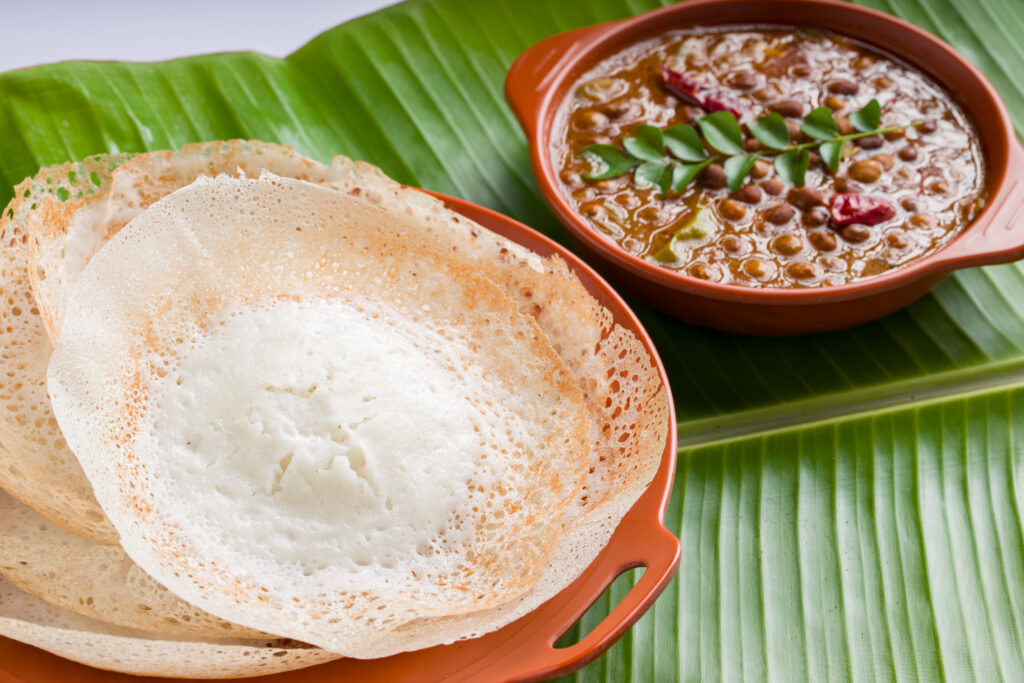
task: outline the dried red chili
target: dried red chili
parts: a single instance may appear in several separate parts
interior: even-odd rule
[[[896,214],[895,208],[886,200],[875,197],[852,193],[833,194],[831,204],[831,213],[833,222],[840,227],[852,224],[860,224],[868,226],[873,226],[894,218]]]
[[[666,87],[675,94],[692,103],[710,112],[719,111],[726,111],[740,119],[743,115],[742,105],[737,101],[723,94],[714,92],[707,88],[694,78],[686,74],[675,70],[665,65],[660,65],[660,73]]]

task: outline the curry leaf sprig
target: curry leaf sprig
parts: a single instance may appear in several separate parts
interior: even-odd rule
[[[814,108],[802,121],[800,129],[811,141],[794,145],[784,118],[778,113],[770,113],[747,124],[749,132],[763,148],[756,152],[748,152],[744,145],[744,134],[736,117],[727,111],[715,111],[696,120],[697,127],[687,124],[678,124],[662,129],[649,125],[638,126],[629,137],[623,139],[621,148],[610,144],[591,144],[579,153],[590,156],[599,163],[594,172],[583,175],[588,180],[600,180],[619,176],[632,171],[635,184],[641,187],[656,186],[662,195],[679,193],[691,184],[702,170],[713,163],[722,163],[730,192],[738,190],[758,159],[770,158],[780,179],[795,186],[802,186],[810,163],[810,150],[815,148],[826,166],[834,172],[838,169],[848,142],[860,138],[889,133],[918,125],[922,122],[881,128],[881,107],[873,98],[866,106],[850,115],[849,120],[856,132],[841,136],[831,111],[825,107]]]

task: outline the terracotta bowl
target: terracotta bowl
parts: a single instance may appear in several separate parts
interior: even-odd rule
[[[663,526],[664,513],[672,487],[677,445],[674,410],[669,396],[669,429],[660,465],[652,483],[627,513],[607,545],[578,579],[531,613],[497,631],[475,639],[374,660],[344,660],[287,673],[251,679],[258,683],[410,682],[489,683],[540,680],[574,671],[601,655],[644,613],[671,580],[679,563],[680,541]],[[589,291],[612,313],[615,322],[634,332],[641,340],[667,389],[668,379],[654,346],[635,315],[609,285],[589,267],[558,244],[508,217],[459,199],[437,195],[452,209],[543,255],[557,253],[569,263]],[[0,683],[135,683],[168,681],[115,674],[77,664],[15,641],[0,637]],[[621,572],[636,567],[647,567],[639,581],[601,623],[576,643],[560,649],[553,646]]]
[[[1024,154],[1002,101],[988,80],[965,58],[941,40],[911,24],[878,11],[831,0],[694,0],[616,22],[588,27],[550,37],[529,49],[510,67],[505,84],[506,97],[526,133],[535,176],[541,192],[588,260],[624,291],[683,320],[728,331],[764,335],[782,335],[839,329],[876,319],[905,306],[925,294],[955,269],[1013,261],[1024,256]],[[818,26],[874,46],[928,74],[951,93],[978,124],[988,171],[988,203],[984,210],[958,237],[937,252],[888,273],[846,285],[820,288],[762,289],[703,281],[650,263],[621,248],[578,215],[561,192],[550,151],[552,129],[557,114],[575,82],[597,63],[630,45],[672,30],[695,26],[747,23]]]

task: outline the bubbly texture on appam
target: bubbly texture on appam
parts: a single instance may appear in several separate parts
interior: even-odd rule
[[[304,668],[338,659],[338,655],[287,639],[255,639],[206,640],[168,637],[116,626],[56,607],[19,589],[0,577],[0,635],[37,647],[67,659],[105,670],[138,675],[196,678],[234,678],[272,674]]]
[[[89,484],[73,454],[68,449],[50,407],[46,385],[46,370],[52,348],[32,291],[28,263],[30,235],[46,230],[45,226],[67,224],[76,213],[100,201],[109,188],[111,172],[126,160],[125,156],[98,156],[82,161],[50,167],[15,187],[15,197],[0,217],[0,294],[0,355],[5,371],[0,373],[0,441],[0,486],[52,521],[79,534],[106,543],[117,543],[117,534],[95,500]]]
[[[605,543],[618,522],[654,476],[667,433],[668,395],[645,348],[633,334],[612,322],[609,312],[590,294],[561,259],[539,255],[447,209],[442,202],[419,190],[401,186],[374,166],[338,156],[327,166],[301,156],[290,148],[266,142],[237,140],[191,144],[176,151],[153,152],[135,157],[116,170],[101,208],[61,213],[62,220],[30,222],[27,229],[31,249],[33,282],[42,314],[56,340],[66,298],[84,265],[129,219],[161,197],[204,175],[245,173],[254,178],[265,168],[279,175],[307,180],[359,198],[406,220],[450,258],[477,269],[515,301],[523,313],[533,316],[579,384],[591,415],[591,466],[588,479],[578,499],[576,540],[565,551],[560,582],[582,570]]]
[[[349,656],[375,657],[405,650],[407,639],[435,638],[430,619],[479,612],[522,596],[541,578],[589,468],[587,416],[578,387],[541,330],[492,283],[459,264],[441,257],[414,227],[363,201],[303,182],[268,175],[258,180],[203,179],[149,207],[92,258],[72,291],[48,375],[56,415],[132,559],[183,598],[230,621],[298,638]],[[243,448],[245,459],[224,455],[223,448]]]
[[[419,190],[403,187],[369,164],[336,157],[329,166],[302,157],[289,148],[254,140],[191,144],[177,151],[142,154],[130,160],[102,157],[43,170],[36,179],[24,183],[1,221],[20,242],[16,252],[8,251],[4,277],[14,272],[20,283],[32,278],[41,312],[56,339],[66,299],[85,264],[126,222],[158,199],[204,175],[227,174],[257,176],[262,169],[328,186],[402,218],[449,259],[471,268],[496,283],[523,313],[533,317],[574,377],[590,414],[590,466],[586,480],[566,518],[566,528],[539,580],[526,593],[503,604],[472,613],[414,620],[402,628],[408,650],[497,628],[543,603],[576,577],[603,547],[620,519],[652,479],[661,458],[668,429],[668,395],[641,340],[613,322],[610,315],[559,257],[542,257],[447,209],[440,201]],[[35,411],[29,420],[0,415],[0,429],[22,430],[26,437],[50,443],[50,458],[70,460],[69,466],[54,471],[61,490],[79,492],[76,505],[52,505],[47,516],[68,528],[113,542],[117,537],[92,499],[91,488],[65,445],[42,389],[50,348],[45,329],[31,308],[25,348],[38,362],[21,365],[22,375],[0,377],[0,390],[15,394],[37,386],[42,400],[26,401]],[[34,499],[29,477],[44,460],[0,455],[0,486],[21,485],[21,498],[44,510],[52,497],[45,493]],[[91,530],[88,521],[98,515],[103,522],[100,533]],[[37,193],[22,203],[22,192],[31,185]],[[425,620],[438,635],[423,637]],[[23,309],[1,312],[12,321]],[[71,188],[63,201],[58,189]],[[43,212],[29,210],[37,201]],[[32,266],[23,265],[28,251]],[[26,285],[25,301],[32,300]]]
[[[183,601],[142,571],[125,553],[120,546],[102,544],[80,537],[50,523],[9,495],[0,491],[0,573],[17,587],[61,608],[115,625],[169,636],[192,638],[267,638],[268,634],[226,622]]]

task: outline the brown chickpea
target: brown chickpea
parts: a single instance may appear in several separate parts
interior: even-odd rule
[[[797,122],[792,120],[788,120],[785,122],[787,127],[791,141],[798,141],[802,133],[800,124]]]
[[[779,204],[769,209],[765,216],[768,221],[776,225],[782,225],[790,221],[795,214],[795,209],[787,204]]]
[[[612,119],[618,119],[631,112],[633,108],[633,104],[631,100],[625,99],[618,99],[606,104],[602,110],[605,115]]]
[[[784,188],[784,185],[779,178],[771,178],[760,185],[768,195],[775,196],[780,195]]]
[[[749,90],[755,87],[758,83],[757,77],[752,71],[746,70],[732,72],[726,77],[725,82],[730,87],[741,90]]]
[[[867,240],[871,235],[870,229],[866,226],[858,224],[852,224],[846,226],[841,229],[840,234],[845,241],[852,243],[861,243]]]
[[[786,269],[787,274],[792,278],[798,280],[804,280],[815,279],[821,276],[820,269],[813,264],[805,262],[798,262],[789,265]]]
[[[816,152],[812,150],[808,154],[808,168],[814,168],[818,167],[821,161],[820,155]]]
[[[803,241],[798,235],[792,234],[786,234],[778,237],[772,241],[771,246],[772,250],[779,254],[786,256],[791,256],[797,254],[803,250]]]
[[[731,254],[735,254],[746,250],[747,244],[744,240],[734,235],[727,235],[720,240],[719,244],[724,251]]]
[[[834,234],[830,231],[820,231],[808,234],[808,239],[817,250],[825,252],[830,251],[836,248],[837,242]]]
[[[803,116],[804,112],[804,104],[797,100],[784,100],[772,104],[768,106],[769,111],[775,112],[786,118],[799,118]]]
[[[905,211],[912,212],[917,212],[919,205],[917,199],[910,197],[908,197],[901,200],[900,205]]]
[[[905,249],[909,244],[909,239],[905,232],[899,229],[893,229],[886,234],[886,242],[891,248],[898,249]]]
[[[919,153],[915,145],[908,145],[899,150],[898,155],[901,160],[906,161],[913,161],[917,159]]]
[[[937,130],[938,126],[937,122],[933,119],[930,119],[923,122],[917,129],[921,134],[929,134],[934,132]]]
[[[917,228],[932,228],[936,226],[938,222],[934,216],[927,214],[917,214],[919,215],[912,216],[909,221],[910,225]]]
[[[744,140],[744,150],[749,153],[761,151],[762,145],[760,141],[755,138],[751,137]]]
[[[806,185],[790,190],[787,196],[787,201],[802,211],[807,211],[824,203],[823,193],[817,189]]]
[[[711,164],[702,171],[701,176],[701,181],[704,186],[710,189],[720,189],[726,187],[727,180],[724,168],[721,164]]]
[[[831,82],[828,87],[829,92],[839,95],[849,96],[857,94],[859,90],[859,85],[854,81],[843,79],[838,79]]]
[[[840,110],[845,109],[847,105],[846,101],[841,98],[835,96],[831,96],[825,99],[825,106],[832,111],[836,111]]]
[[[807,227],[817,227],[825,224],[828,222],[830,215],[828,211],[823,207],[815,207],[808,211],[805,211],[802,217],[802,224]]]
[[[747,208],[733,199],[724,199],[719,206],[719,211],[722,217],[730,221],[738,221],[743,219],[746,215]]]
[[[740,202],[748,204],[758,204],[762,198],[762,190],[754,185],[746,185],[733,194],[733,198]]]
[[[883,137],[888,141],[893,141],[898,140],[905,137],[905,129],[897,129],[883,133]]]
[[[605,211],[601,201],[591,201],[580,204],[579,210],[581,214],[589,218],[595,218]]]
[[[864,183],[875,183],[880,177],[882,172],[882,168],[879,162],[872,159],[857,162],[850,167],[848,174],[851,179]]]
[[[606,115],[598,111],[592,110],[581,112],[579,118],[583,125],[584,129],[594,131],[601,130],[608,126],[609,120]]]
[[[757,258],[750,258],[743,262],[742,267],[743,272],[750,277],[760,280],[768,279],[774,275],[775,267],[773,263]]]
[[[792,75],[798,78],[804,78],[811,75],[813,71],[809,64],[804,63],[800,63],[791,67],[790,72]]]
[[[713,281],[717,281],[721,279],[721,272],[715,267],[705,263],[698,262],[691,265],[687,271],[689,275],[704,280]]]
[[[885,76],[881,76],[873,80],[873,84],[878,88],[883,90],[888,89],[892,87],[894,83],[891,79]]]
[[[854,62],[854,67],[859,70],[865,69],[875,64],[876,59],[873,56],[865,54],[857,57]]]
[[[839,116],[835,118],[837,130],[841,135],[848,135],[854,133],[855,129],[847,116]]]
[[[750,176],[755,179],[761,179],[767,176],[770,172],[772,167],[770,163],[764,160],[760,159],[754,163],[750,173]]]
[[[882,137],[878,135],[872,135],[860,138],[859,138],[854,141],[860,148],[867,150],[879,149],[884,143]]]
[[[896,160],[894,156],[890,154],[878,154],[872,157],[881,167],[885,171],[892,170],[896,163]]]
[[[949,183],[943,180],[935,180],[927,185],[925,189],[929,194],[936,195],[944,195],[949,193],[950,189]]]

